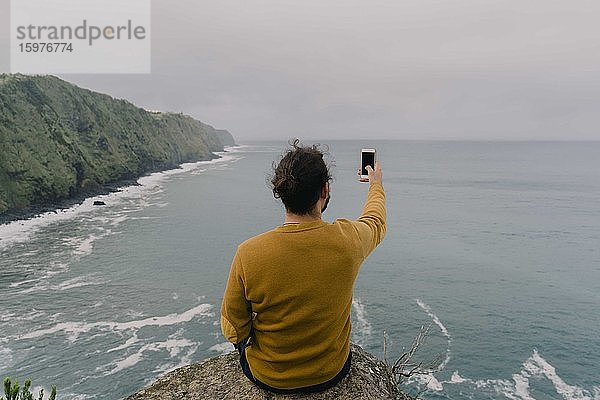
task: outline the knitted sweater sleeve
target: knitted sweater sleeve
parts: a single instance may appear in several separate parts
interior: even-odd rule
[[[239,343],[250,335],[252,320],[252,315],[251,304],[245,297],[245,288],[241,258],[239,247],[232,263],[227,283],[221,308],[221,329],[223,334],[227,340],[235,344]]]
[[[386,231],[386,216],[385,193],[383,187],[380,183],[373,183],[370,186],[366,202],[360,216],[353,224],[357,231],[359,236],[362,249],[363,258],[366,258],[384,238]]]

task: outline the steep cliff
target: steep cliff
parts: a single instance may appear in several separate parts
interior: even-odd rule
[[[226,130],[221,129],[217,129],[216,132],[217,136],[223,145],[224,146],[234,146],[235,142],[233,136]]]
[[[180,368],[165,375],[150,386],[127,398],[126,400],[190,400],[211,399],[234,400],[261,400],[265,399],[276,400],[392,400],[415,400],[399,390],[388,366],[356,345],[352,345],[351,349],[353,356],[350,372],[339,384],[332,388],[323,392],[307,395],[279,395],[267,392],[255,386],[244,376],[239,365],[239,355],[235,352],[211,358],[199,363]]]
[[[1,74],[0,79],[0,218],[12,212],[21,212],[36,206],[51,205],[62,200],[100,192],[108,184],[139,177],[145,173],[172,168],[184,162],[210,159],[216,157],[213,153],[235,143],[228,131],[220,130],[181,114],[148,112],[124,100],[118,100],[106,95],[83,89],[52,76],[30,76]]]

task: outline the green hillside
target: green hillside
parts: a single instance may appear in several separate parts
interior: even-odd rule
[[[172,168],[182,163],[215,158],[214,151],[223,151],[223,146],[234,145],[233,137],[226,131],[220,130],[181,114],[148,112],[128,102],[83,89],[52,76],[32,76],[0,74],[0,214],[56,203],[62,200],[100,192],[105,185],[139,177],[145,173]]]

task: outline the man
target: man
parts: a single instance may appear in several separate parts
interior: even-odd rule
[[[276,167],[272,180],[274,197],[281,199],[286,209],[284,224],[272,230],[247,240],[239,246],[232,263],[221,309],[221,326],[223,334],[240,351],[240,361],[245,375],[259,387],[278,393],[309,393],[327,389],[338,383],[349,371],[351,359],[349,341],[351,328],[350,315],[354,282],[363,261],[384,238],[386,227],[385,193],[382,184],[382,171],[378,164],[367,167],[370,186],[368,196],[361,215],[357,220],[339,219],[330,224],[320,218],[330,199],[330,173],[317,146],[302,147],[297,139]]]

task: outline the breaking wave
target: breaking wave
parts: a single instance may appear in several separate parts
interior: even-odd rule
[[[368,339],[369,339],[372,333],[372,327],[366,316],[365,307],[360,298],[353,298],[352,303],[352,308],[354,312],[355,320],[353,327],[353,340],[358,344],[362,346],[368,343]]]
[[[460,375],[459,371],[454,371],[449,380],[438,380],[434,374],[442,371],[447,365],[450,360],[450,347],[452,340],[452,336],[440,319],[427,304],[419,299],[415,299],[418,305],[432,320],[434,324],[438,326],[442,334],[447,338],[448,346],[445,359],[433,375],[413,376],[413,381],[433,392],[443,392],[446,386],[460,386],[460,393],[464,395],[470,392],[474,396],[469,398],[479,398],[483,392],[490,391],[489,395],[500,394],[510,400],[537,400],[530,392],[531,383],[545,379],[552,385],[556,393],[566,400],[600,400],[600,387],[595,386],[590,390],[566,383],[558,374],[555,367],[540,355],[538,351],[534,349],[532,355],[524,361],[519,372],[512,374],[511,379],[482,379],[474,380]]]

